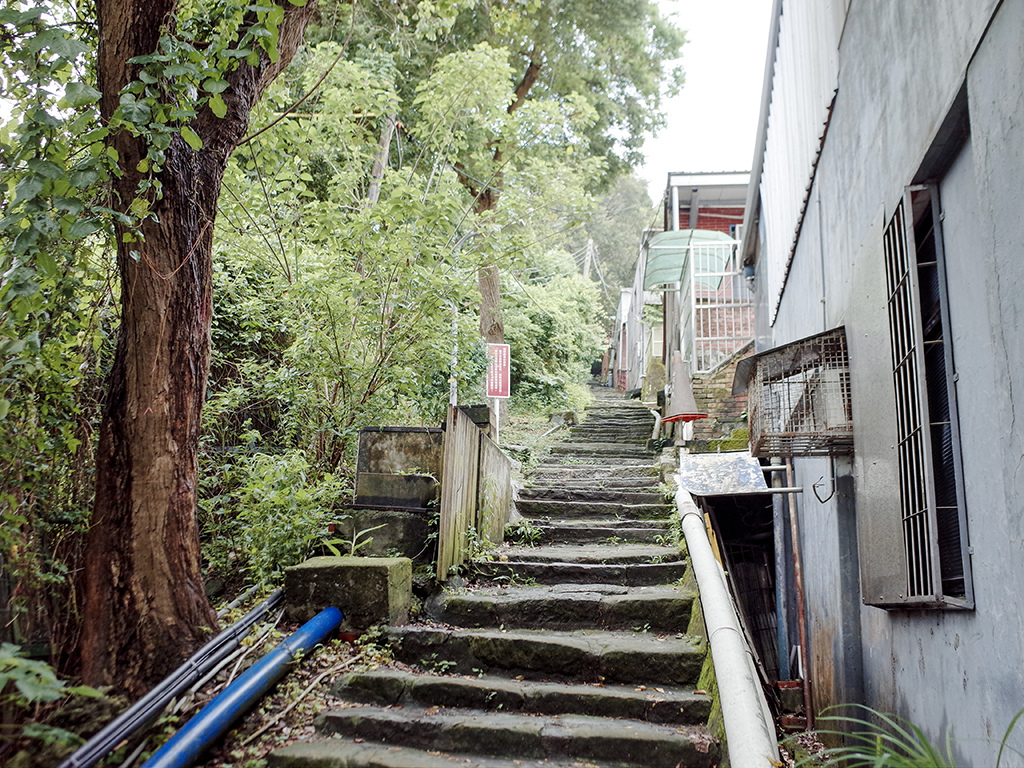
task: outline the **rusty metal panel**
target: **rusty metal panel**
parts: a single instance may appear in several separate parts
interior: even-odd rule
[[[841,327],[794,342],[745,359],[737,369],[737,380],[746,377],[751,451],[752,456],[784,456],[847,455],[852,453],[854,444],[849,365],[845,329]]]

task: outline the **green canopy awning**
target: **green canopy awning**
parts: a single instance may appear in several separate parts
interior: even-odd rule
[[[644,280],[644,289],[649,290],[665,284],[680,282],[684,279],[692,246],[720,243],[725,244],[735,242],[726,234],[711,230],[689,229],[688,230],[666,231],[653,236],[647,244]],[[723,268],[731,254],[731,250],[723,247],[721,251],[721,268]],[[715,282],[721,279],[716,277]]]

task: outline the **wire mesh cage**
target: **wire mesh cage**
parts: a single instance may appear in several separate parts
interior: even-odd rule
[[[853,431],[848,354],[844,327],[794,342],[749,358],[746,365],[751,452],[755,456],[804,456],[849,454],[853,452]]]

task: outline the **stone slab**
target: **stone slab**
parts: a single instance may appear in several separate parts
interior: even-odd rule
[[[286,614],[291,621],[306,622],[325,607],[332,606],[338,607],[344,615],[343,629],[364,629],[376,624],[400,624],[407,621],[411,604],[411,560],[406,558],[337,557],[316,557],[285,570],[285,592]]]
[[[528,562],[515,559],[513,554],[509,560],[476,563],[471,567],[481,578],[512,584],[520,583],[565,584],[569,583],[582,584],[608,583],[619,585],[653,585],[673,582],[685,576],[687,569],[686,560],[677,560],[672,562],[609,564],[600,563]]]
[[[516,759],[503,759],[462,753],[444,754],[434,751],[426,751],[384,743],[366,741],[361,738],[357,741],[333,738],[309,742],[297,742],[274,751],[268,755],[269,768],[524,768],[524,761]],[[544,768],[581,768],[578,761],[554,761],[544,760]]]
[[[691,768],[709,767],[717,763],[717,749],[702,729],[692,726],[665,726],[636,721],[621,721],[573,715],[524,717],[515,714],[445,710],[434,712],[365,706],[325,712],[316,718],[317,727],[321,732],[377,740],[386,740],[406,746],[451,752],[474,752],[542,761],[549,758],[608,761],[635,766],[668,765],[685,765]]]
[[[359,536],[357,554],[376,558],[389,557],[407,557],[417,562],[430,562],[432,552],[427,542],[429,531],[428,510],[407,511],[391,509],[354,509],[347,511],[344,519],[335,524],[335,538],[342,541],[351,541],[353,537],[364,531],[369,532]],[[343,544],[337,544],[343,555],[347,554]]]
[[[501,670],[552,679],[578,678],[590,682],[605,681],[654,685],[692,685],[696,683],[704,657],[704,645],[700,640],[683,635],[666,637],[643,633],[595,631],[556,632],[548,630],[450,629],[419,627],[392,627],[388,633],[397,659],[406,663],[430,666],[442,663],[461,674],[488,673]]]

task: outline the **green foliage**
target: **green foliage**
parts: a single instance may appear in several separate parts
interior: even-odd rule
[[[537,544],[541,538],[542,532],[540,528],[530,519],[522,518],[510,524],[506,527],[506,538],[519,544],[530,546]]]
[[[952,741],[948,734],[942,747],[932,744],[920,728],[908,720],[860,705],[851,705],[864,713],[861,717],[833,714],[841,708],[826,709],[825,716],[817,718],[819,723],[835,727],[820,729],[815,733],[833,740],[845,741],[845,745],[825,749],[823,755],[810,755],[798,761],[798,765],[847,766],[851,768],[954,768],[957,764],[952,751]],[[1000,742],[994,765],[999,768],[1005,750],[1018,751],[1008,746],[1009,739],[1024,711],[1023,709],[1012,718]]]
[[[73,636],[74,611],[65,575],[76,566],[80,534],[85,530],[92,503],[92,463],[103,375],[112,353],[115,285],[111,276],[115,226],[121,228],[123,242],[139,242],[138,224],[149,216],[161,190],[160,174],[170,145],[179,138],[196,150],[203,144],[189,123],[205,108],[221,113],[227,74],[256,55],[274,59],[281,8],[227,0],[210,5],[184,3],[166,26],[157,50],[136,60],[138,77],[115,94],[105,121],[100,118],[96,55],[96,21],[88,9],[60,0],[32,4],[15,0],[0,8],[0,75],[8,117],[0,126],[0,424],[0,556],[15,584],[13,607],[32,611],[23,629],[39,639]],[[118,131],[142,138],[146,152],[136,167],[127,167],[110,140]],[[135,198],[112,203],[111,179],[127,174],[138,179]]]
[[[65,681],[58,678],[53,669],[43,661],[25,658],[19,647],[9,643],[2,643],[0,647],[0,705],[12,704],[25,708],[37,703],[43,703],[55,701],[70,695],[99,696],[99,692],[89,686],[77,686],[67,687]]]
[[[599,272],[610,289],[605,300],[618,301],[618,288],[632,285],[642,234],[646,228],[660,228],[662,224],[662,211],[650,199],[646,184],[634,175],[618,177],[609,190],[598,197],[596,210],[584,226],[575,233],[572,243],[573,250],[580,251],[586,248],[588,238],[592,239],[597,252],[596,265],[591,270],[591,278],[597,280]]]
[[[349,490],[341,479],[328,474],[315,473],[301,451],[291,451],[283,454],[253,454],[222,465],[218,474],[208,473],[205,485],[206,497],[201,503],[201,519],[208,544],[205,550],[210,570],[229,574],[237,570],[244,570],[252,582],[269,585],[279,579],[285,567],[299,563],[321,544],[328,525],[338,519],[337,512]]]
[[[65,579],[74,536],[85,523],[89,502],[91,438],[98,398],[98,372],[106,362],[111,314],[106,276],[91,209],[101,204],[97,186],[106,178],[109,161],[92,129],[96,124],[98,92],[86,81],[90,77],[85,55],[93,43],[90,29],[74,32],[65,25],[67,7],[11,3],[0,10],[0,77],[10,118],[0,126],[0,555],[17,581],[13,608],[34,607],[37,622],[50,630],[67,619]]]
[[[30,712],[39,712],[39,706],[59,701],[71,696],[100,697],[100,692],[88,686],[67,686],[66,681],[59,679],[53,669],[43,661],[25,658],[19,647],[9,643],[1,643],[0,648],[0,711],[13,707],[24,715]],[[79,746],[83,741],[78,735],[61,728],[38,722],[27,722],[22,725],[5,722],[2,727],[9,730],[0,730],[0,742],[14,740],[21,737],[39,740],[47,745],[70,746]]]
[[[357,531],[354,531],[351,539],[338,538],[325,540],[322,544],[335,556],[356,556],[359,549],[365,546],[372,545],[373,538],[366,535],[387,526],[387,524],[382,524]],[[338,547],[344,547],[344,552]]]
[[[604,341],[598,319],[598,296],[596,287],[574,274],[565,254],[550,254],[549,269],[533,271],[532,279],[514,282],[506,292],[503,304],[507,340],[511,348],[513,401],[517,408],[566,409],[578,405],[585,396],[583,390],[590,363],[599,353]]]
[[[582,381],[599,344],[597,290],[574,277],[569,236],[594,208],[590,192],[633,152],[641,132],[654,125],[661,84],[680,41],[648,2],[496,3],[444,0],[411,4],[322,4],[321,27],[253,113],[253,138],[228,161],[215,231],[213,356],[204,421],[200,511],[207,565],[218,573],[245,572],[264,582],[309,551],[350,486],[356,434],[365,424],[438,424],[454,378],[463,402],[478,400],[486,361],[477,328],[477,270],[487,263],[503,268],[507,337],[513,348],[515,399],[518,407],[564,407],[586,397]],[[229,80],[239,66],[277,57],[277,31],[285,6],[229,0],[179,4],[153,51],[132,61],[136,74],[108,104],[109,121],[100,121],[93,11],[59,0],[35,4],[12,0],[0,12],[0,79],[12,118],[0,126],[0,528],[0,548],[21,604],[33,606],[38,633],[60,637],[74,617],[66,575],[76,567],[80,534],[88,526],[101,385],[112,356],[118,290],[113,262],[117,243],[135,243],[160,194],[169,150],[204,150],[200,126],[226,116]],[[531,51],[538,52],[544,73],[525,102],[509,110]],[[465,179],[480,190],[501,181],[501,208],[478,217]],[[142,139],[145,151],[131,168],[111,144],[118,130]],[[399,120],[382,176],[371,173],[390,116]],[[126,176],[138,181],[133,199],[111,203],[111,183]],[[333,42],[332,18],[347,35],[351,13],[351,44]],[[368,189],[380,183],[380,200],[372,205]]]

